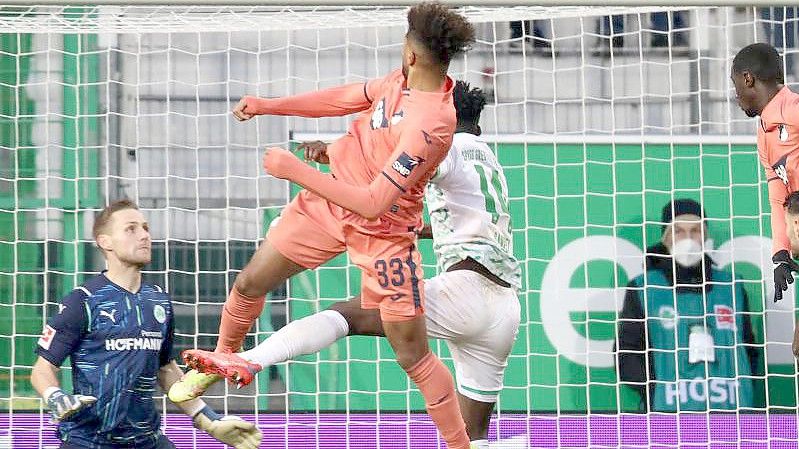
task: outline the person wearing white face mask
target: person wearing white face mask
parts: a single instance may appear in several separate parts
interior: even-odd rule
[[[683,411],[730,410],[754,406],[754,388],[752,376],[759,372],[757,351],[754,345],[747,297],[742,284],[731,273],[718,269],[706,252],[711,246],[702,206],[692,199],[677,199],[667,204],[662,211],[663,234],[660,242],[648,248],[644,273],[629,282],[617,329],[617,366],[620,382],[641,395],[640,411],[678,412]]]

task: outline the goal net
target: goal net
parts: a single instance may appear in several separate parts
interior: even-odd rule
[[[474,49],[452,63],[451,74],[481,88],[490,97],[481,122],[485,140],[495,149],[508,179],[515,254],[523,266],[522,322],[490,431],[493,447],[759,447],[774,444],[797,447],[796,367],[791,352],[795,297],[773,304],[769,212],[764,179],[755,148],[756,122],[738,110],[729,76],[731,58],[741,47],[756,41],[772,42],[783,54],[786,84],[796,83],[797,8],[527,7],[463,7],[479,34]],[[0,447],[43,447],[56,444],[50,419],[29,383],[36,342],[47,318],[57,311],[57,300],[104,266],[91,238],[92,217],[108,202],[125,197],[136,200],[151,223],[155,257],[145,276],[171,292],[177,319],[176,350],[214,347],[221,308],[236,274],[249,259],[269,224],[297,189],[264,174],[259,157],[264,146],[294,147],[301,141],[341,136],[351,118],[307,119],[266,116],[241,124],[228,111],[242,95],[280,96],[378,77],[399,66],[405,26],[405,7],[213,6],[137,6],[133,3],[113,6],[0,6]],[[707,316],[733,327],[742,313],[751,319],[752,339],[733,345],[732,378],[653,379],[649,384],[665,383],[675,411],[643,412],[637,389],[621,383],[614,356],[617,325],[628,283],[642,273],[645,254],[662,238],[661,210],[670,200],[693,198],[705,207],[715,266],[741,280],[748,304]],[[212,406],[258,421],[268,447],[434,447],[440,443],[419,394],[396,363],[390,347],[381,338],[348,338],[323,352],[264,370],[253,385],[239,391],[219,384],[207,395]],[[360,274],[343,255],[315,271],[300,274],[271,295],[245,346],[251,347],[285,324],[359,292]],[[165,402],[164,432],[181,447],[200,447],[211,442]],[[666,307],[641,324],[662,327],[681,319]],[[421,242],[426,278],[436,273],[431,243]],[[450,364],[446,346],[433,340],[432,347]],[[70,369],[64,367],[61,382],[70,387]]]

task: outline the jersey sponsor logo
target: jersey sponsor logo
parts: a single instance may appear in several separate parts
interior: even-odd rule
[[[44,349],[48,351],[50,347],[55,335],[56,335],[56,330],[49,325],[46,325],[44,329],[42,334],[38,340],[38,345]]]
[[[412,170],[422,162],[425,160],[419,157],[415,158],[409,156],[407,153],[403,152],[399,155],[398,159],[393,162],[392,167],[396,171],[401,175],[406,178],[411,174]]]
[[[158,323],[164,323],[166,320],[166,314],[165,310],[163,306],[159,304],[156,304],[153,309],[153,313],[154,317]]]
[[[724,305],[714,305],[714,311],[716,324],[716,328],[719,329],[735,330],[736,326],[735,321],[733,310],[730,306]]]
[[[676,324],[676,316],[674,307],[664,305],[659,308],[658,315],[659,316],[661,325],[666,329],[673,329]]]
[[[105,349],[108,351],[119,351],[142,350],[147,350],[160,351],[163,340],[162,338],[143,338],[139,337],[137,338],[129,338],[107,339],[105,341]]]
[[[115,317],[116,309],[113,309],[109,311],[104,310],[100,310],[99,315],[102,316],[108,317],[115,325],[116,323],[116,319]]]
[[[787,167],[787,155],[785,155],[775,164],[772,167],[775,173],[784,184],[787,185],[789,184],[788,175],[786,165]]]
[[[789,136],[787,128],[788,127],[784,124],[779,124],[778,127],[778,136],[780,141],[785,142],[788,140]]]
[[[726,403],[734,406],[737,403],[736,398],[736,393],[738,381],[734,379],[710,379],[696,378],[691,380],[682,380],[676,383],[672,382],[665,383],[665,400],[666,404],[673,405],[678,399],[681,404],[685,404],[690,400],[695,402]]]

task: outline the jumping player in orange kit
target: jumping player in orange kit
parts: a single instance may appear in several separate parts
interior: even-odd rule
[[[451,145],[456,119],[452,96],[453,80],[446,75],[451,59],[467,49],[474,39],[474,30],[465,18],[439,3],[423,3],[410,8],[401,68],[380,79],[278,99],[243,98],[232,113],[241,121],[257,115],[287,115],[309,117],[341,116],[360,112],[347,134],[328,147],[331,175],[324,174],[302,162],[290,152],[279,148],[267,148],[263,161],[266,171],[278,178],[287,179],[304,187],[268,231],[266,239],[237,278],[224,307],[216,351],[185,350],[184,358],[192,368],[245,384],[253,379],[252,364],[233,353],[239,349],[248,330],[263,308],[265,294],[305,269],[313,269],[345,251],[362,271],[362,307],[379,309],[385,331],[400,364],[423,394],[428,412],[450,448],[468,448],[470,444],[456,398],[452,374],[428,348],[425,324],[421,257],[415,245],[417,231],[421,226],[423,190]],[[184,379],[183,386],[215,380],[195,373]]]
[[[780,55],[773,46],[763,43],[755,43],[741,49],[733,60],[731,74],[739,106],[750,117],[761,116],[757,132],[757,142],[759,157],[766,173],[769,201],[771,205],[771,224],[773,244],[772,259],[775,265],[774,272],[775,302],[782,299],[783,293],[794,280],[792,272],[799,271],[799,265],[794,261],[790,241],[787,234],[784,204],[790,192],[799,190],[799,96],[784,85],[783,67]]]

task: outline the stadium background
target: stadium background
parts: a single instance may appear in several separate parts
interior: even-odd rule
[[[730,100],[727,62],[736,49],[763,36],[761,13],[750,8],[688,10],[691,46],[677,49],[649,48],[646,14],[624,16],[630,40],[612,54],[601,45],[608,39],[587,30],[557,41],[558,55],[506,50],[506,22],[478,25],[481,40],[466,60],[456,62],[453,72],[497,94],[484,115],[483,127],[507,174],[514,225],[514,252],[523,262],[522,325],[509,365],[499,407],[502,413],[608,413],[637,410],[637,397],[617,385],[611,350],[617,308],[628,280],[640,273],[643,249],[660,239],[660,210],[670,198],[691,197],[705,204],[718,261],[746,280],[756,337],[767,363],[756,377],[757,411],[796,412],[796,378],[790,348],[795,302],[770,303],[768,203],[754,144],[754,126]],[[385,28],[261,33],[256,38],[222,33],[118,35],[0,34],[0,216],[0,409],[14,414],[41,410],[28,381],[34,346],[45,317],[58,299],[102,265],[89,239],[91,218],[108,198],[135,197],[151,219],[156,245],[148,279],[166,285],[177,305],[177,348],[213,346],[220,308],[235,272],[247,261],[264,229],[293,192],[284,184],[259,175],[258,148],[270,143],[294,144],[303,138],[340,132],[347,121],[262,118],[257,125],[232,124],[227,114],[231,99],[256,90],[261,95],[281,95],[377,75],[396,65],[402,26]],[[384,341],[360,337],[276,369],[248,391],[213,390],[233,410],[336,411],[398,411],[423,409]],[[258,340],[274,328],[357,292],[359,275],[342,256],[317,273],[303,274],[278,293],[258,324]],[[549,26],[568,36],[568,29],[593,28],[596,17],[554,20]],[[426,277],[435,273],[430,243],[422,243]],[[705,19],[721,24],[701,40],[696,24]]]

